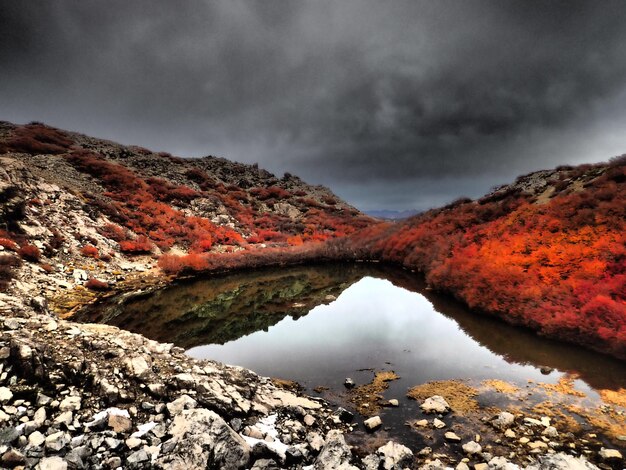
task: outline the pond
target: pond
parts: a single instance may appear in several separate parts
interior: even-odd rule
[[[417,412],[418,403],[405,397],[408,387],[434,380],[467,379],[475,383],[488,379],[504,380],[523,386],[529,381],[554,383],[565,374],[576,374],[575,387],[593,397],[596,389],[626,388],[626,365],[618,360],[574,346],[542,338],[527,330],[510,326],[495,319],[470,312],[455,300],[429,291],[415,273],[368,264],[328,264],[320,266],[257,270],[180,283],[147,295],[115,302],[86,311],[80,319],[110,323],[163,342],[171,342],[186,349],[189,355],[247,367],[262,375],[295,380],[310,394],[322,391],[324,397],[348,407],[343,384],[347,376],[359,384],[370,382],[374,371],[394,371],[401,379],[389,383],[385,398],[397,398],[402,406],[381,410],[392,435],[406,434],[404,422]]]

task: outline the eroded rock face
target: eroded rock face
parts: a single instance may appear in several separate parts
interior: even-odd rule
[[[195,409],[191,410],[185,410],[176,416],[167,431],[173,438],[165,444],[174,446],[174,452],[156,462],[164,468],[186,470],[193,468],[222,468],[235,469],[244,468],[250,460],[250,447],[238,434],[234,432],[222,418],[214,412],[206,409]]]
[[[357,470],[357,468],[350,463],[352,456],[350,449],[347,445],[342,432],[334,430],[328,433],[325,440],[326,442],[317,459],[314,466],[315,470]]]
[[[558,453],[541,457],[538,463],[527,467],[527,470],[598,470],[598,467],[589,462],[585,457],[576,457],[562,453]]]
[[[413,460],[413,452],[405,446],[391,441],[390,440],[387,444],[378,448],[376,454],[371,455],[366,457],[363,462],[365,470],[376,470],[380,469],[387,470],[400,470],[404,468],[409,467]]]
[[[271,381],[243,368],[192,359],[181,350],[110,326],[81,324],[56,319],[52,329],[50,315],[32,312],[15,323],[0,315],[0,351],[4,351],[0,366],[0,386],[4,403],[0,404],[0,444],[5,450],[0,456],[6,465],[14,466],[23,460],[27,468],[117,468],[123,463],[130,468],[178,468],[188,470],[194,468],[272,468],[272,461],[280,468],[293,465],[312,465],[325,444],[319,435],[331,428],[346,429],[347,425],[333,420],[334,411],[323,401],[305,397],[276,387]],[[327,462],[338,456],[348,463],[353,456],[342,437],[333,437],[321,461]],[[248,429],[255,429],[260,442],[271,455],[255,454],[243,436]]]

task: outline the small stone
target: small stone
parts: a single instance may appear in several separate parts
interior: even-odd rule
[[[166,388],[164,384],[160,383],[152,383],[147,386],[151,394],[155,396],[160,397],[165,395]]]
[[[309,446],[313,452],[318,453],[323,447],[325,443],[323,438],[322,437],[319,433],[313,432],[314,433],[309,433],[307,436],[307,441],[309,445]]]
[[[5,387],[0,387],[0,403],[4,403],[3,404],[8,402],[12,399],[13,395],[13,394],[9,388]]]
[[[20,328],[21,324],[17,319],[13,318],[9,318],[4,321],[4,325],[6,329],[12,330],[16,330]]]
[[[122,465],[122,460],[119,456],[114,456],[110,458],[107,461],[108,468],[115,469],[120,468]]]
[[[623,458],[622,453],[615,449],[608,449],[602,448],[599,452],[598,454],[602,460],[619,460]]]
[[[354,418],[354,414],[351,412],[345,409],[345,408],[340,407],[336,410],[335,414],[341,422],[348,423],[352,422]]]
[[[138,447],[142,444],[142,440],[136,437],[129,437],[125,442],[126,446],[130,449],[134,449]]]
[[[365,426],[368,431],[373,431],[375,430],[382,425],[382,421],[380,417],[378,416],[374,416],[364,421]]]
[[[105,443],[109,449],[113,450],[117,448],[118,448],[122,441],[118,439],[111,438],[109,437],[110,438],[105,438]]]
[[[436,417],[433,421],[433,426],[437,429],[441,429],[447,426],[446,425],[443,421],[442,421],[437,418]]]
[[[534,418],[526,417],[524,418],[524,422],[526,425],[533,426],[543,426],[543,425],[541,421]]]
[[[150,458],[147,452],[143,449],[137,451],[130,454],[127,458],[127,463],[135,465],[140,463],[147,462]]]
[[[556,438],[560,435],[559,434],[556,428],[552,426],[547,426],[545,430],[542,432],[542,436],[543,435],[550,438]]]
[[[316,421],[314,417],[312,415],[308,414],[306,415],[305,415],[303,419],[304,423],[308,426],[312,426],[314,425]]]
[[[116,414],[109,414],[108,421],[108,425],[114,432],[119,433],[124,433],[129,432],[132,428],[132,421],[127,417],[122,415]]]
[[[453,432],[447,432],[444,434],[444,438],[447,440],[454,442],[460,442],[461,440],[461,438]]]
[[[413,454],[411,450],[405,446],[391,441],[390,440],[387,444],[377,449],[377,455],[380,456],[382,461],[380,467],[385,470],[393,470],[408,467],[413,459]]]
[[[145,378],[151,370],[150,366],[144,357],[140,356],[135,356],[130,358],[126,358],[124,364],[127,371],[135,376],[139,378]]]
[[[396,399],[391,399],[388,401],[388,405],[392,407],[398,407],[399,405],[399,401]]]
[[[442,396],[436,395],[426,399],[419,407],[426,413],[446,413],[450,411],[450,407],[446,400]]]
[[[468,465],[464,462],[460,462],[455,468],[457,470],[470,470]]]
[[[508,428],[513,424],[515,419],[514,415],[510,413],[505,411],[496,416],[491,422],[492,426],[498,429],[502,430]]]
[[[424,457],[430,455],[432,452],[432,448],[430,447],[424,447],[424,448],[419,451],[418,451],[417,455],[420,456]]]
[[[2,464],[8,467],[14,467],[25,463],[25,458],[22,453],[15,449],[10,449],[3,454],[1,460]]]
[[[489,469],[489,465],[486,463],[477,463],[479,464],[475,464],[474,467],[475,470],[487,470]]]
[[[554,369],[548,366],[543,366],[541,367],[540,368],[540,372],[544,375],[549,375]]]
[[[80,410],[81,406],[81,398],[77,396],[68,396],[62,400],[59,406],[59,411],[75,411]]]
[[[285,464],[290,467],[296,465],[304,459],[304,456],[300,450],[296,447],[289,447],[285,452]]]
[[[47,418],[46,410],[44,407],[40,407],[34,414],[33,416],[33,420],[38,427],[42,427],[45,422]]]
[[[468,442],[462,446],[463,451],[469,455],[480,454],[482,451],[482,446],[478,443],[474,441],[469,441],[471,442]]]
[[[45,440],[45,436],[40,432],[38,431],[34,431],[34,432],[30,434],[28,438],[29,442],[29,445],[34,447],[38,447],[44,444]]]
[[[197,401],[187,395],[183,395],[172,402],[167,404],[166,407],[170,416],[173,417],[179,414],[184,410],[193,409],[197,407]]]
[[[242,434],[249,437],[256,439],[260,439],[260,440],[264,439],[264,435],[261,431],[260,429],[255,426],[246,426],[243,431]]]
[[[45,445],[46,449],[52,451],[57,452],[64,448],[68,444],[70,440],[68,436],[64,432],[60,431],[49,435],[45,438]]]
[[[38,393],[36,402],[37,406],[45,406],[49,405],[52,401],[52,398],[44,394],[40,393]]]
[[[548,446],[545,442],[541,441],[535,441],[533,442],[529,442],[528,445],[531,449],[535,450],[536,449],[546,449],[549,447]]]
[[[54,424],[62,424],[69,425],[73,420],[73,413],[70,411],[65,411],[58,415],[54,420]]]
[[[530,442],[530,439],[526,437],[523,437],[519,439],[519,443],[522,444],[526,444]]]
[[[60,457],[56,456],[51,457],[47,457],[40,460],[35,470],[67,470],[68,466],[68,463]]]
[[[346,378],[344,382],[344,386],[349,389],[350,389],[354,388],[356,384],[352,378]]]
[[[235,432],[239,432],[241,430],[242,426],[242,420],[239,418],[233,418],[229,423],[231,427]]]
[[[414,424],[419,427],[427,427],[429,423],[428,420],[424,419],[416,421],[415,420]],[[444,424],[445,426],[445,423]]]
[[[509,429],[507,429],[504,434],[505,436],[505,437],[513,439],[514,438],[516,438],[516,434],[513,430]]]

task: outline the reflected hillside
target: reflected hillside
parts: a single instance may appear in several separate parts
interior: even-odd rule
[[[78,316],[79,320],[112,324],[162,342],[170,342],[187,349],[206,344],[223,344],[261,330],[266,330],[288,316],[297,319],[308,314],[315,306],[330,303],[352,284],[367,276],[385,279],[397,286],[424,296],[432,303],[436,311],[456,322],[461,330],[474,340],[510,363],[546,366],[562,371],[575,373],[595,389],[626,387],[626,364],[611,357],[569,344],[540,337],[528,329],[512,326],[494,318],[474,313],[455,300],[427,289],[422,279],[414,273],[370,263],[358,264],[328,264],[267,269],[243,272],[180,283],[143,296],[113,300],[90,307]]]
[[[592,387],[597,389],[621,387],[626,388],[626,363],[615,358],[567,343],[545,338],[526,328],[512,326],[495,318],[469,311],[467,307],[449,296],[439,294],[427,289],[423,279],[410,271],[371,266],[369,270],[370,275],[386,279],[397,286],[424,295],[433,305],[438,312],[456,321],[461,329],[476,341],[510,362],[540,366],[547,366],[565,372],[575,373]]]
[[[170,342],[187,349],[201,344],[223,344],[259,330],[265,330],[287,316],[296,319],[306,314],[317,305],[330,303],[348,287],[364,276],[360,266],[345,264],[328,264],[313,268],[300,266],[257,270],[201,279],[173,285],[149,294],[123,299],[115,299],[89,307],[76,316],[78,321],[111,324],[161,342]]]

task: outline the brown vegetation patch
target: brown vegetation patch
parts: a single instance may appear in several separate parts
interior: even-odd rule
[[[484,380],[482,383],[483,385],[500,393],[507,394],[514,394],[519,392],[519,388],[508,382],[496,379],[492,379],[490,380]]]
[[[620,406],[626,408],[626,390],[622,388],[618,390],[614,390],[604,389],[597,390],[603,401],[610,404]]]
[[[297,382],[292,380],[277,378],[270,378],[271,382],[277,387],[283,389],[296,392],[302,390],[302,386]]]
[[[394,371],[377,371],[371,383],[358,386],[349,391],[349,401],[354,404],[357,410],[361,415],[370,416],[374,414],[380,410],[381,406],[380,402],[383,398],[383,393],[388,387],[388,382],[401,379]]]
[[[590,409],[575,405],[567,405],[565,408],[569,411],[576,414],[582,418],[595,428],[599,429],[611,439],[616,440],[620,437],[626,435],[626,416],[620,414],[611,409]]]
[[[558,427],[560,431],[565,431],[575,433],[575,434],[581,432],[582,428],[581,424],[569,414],[563,412],[562,408],[562,404],[555,404],[549,401],[546,401],[539,403],[532,408],[532,411],[538,415],[553,418],[557,418],[559,425]]]
[[[410,388],[407,393],[407,397],[417,400],[423,400],[434,395],[439,395],[445,398],[452,410],[458,413],[463,413],[476,411],[480,408],[477,401],[474,397],[478,396],[478,391],[459,380],[445,380],[443,381],[434,381],[430,382]]]
[[[586,394],[574,388],[574,380],[578,377],[570,375],[565,375],[560,378],[556,384],[538,383],[537,385],[545,390],[550,395],[554,394],[567,395],[584,398]]]
[[[81,286],[78,286],[71,290],[64,292],[58,294],[49,299],[49,305],[51,310],[56,313],[62,318],[69,318],[78,310],[82,307],[93,301],[96,297],[96,293]]]

